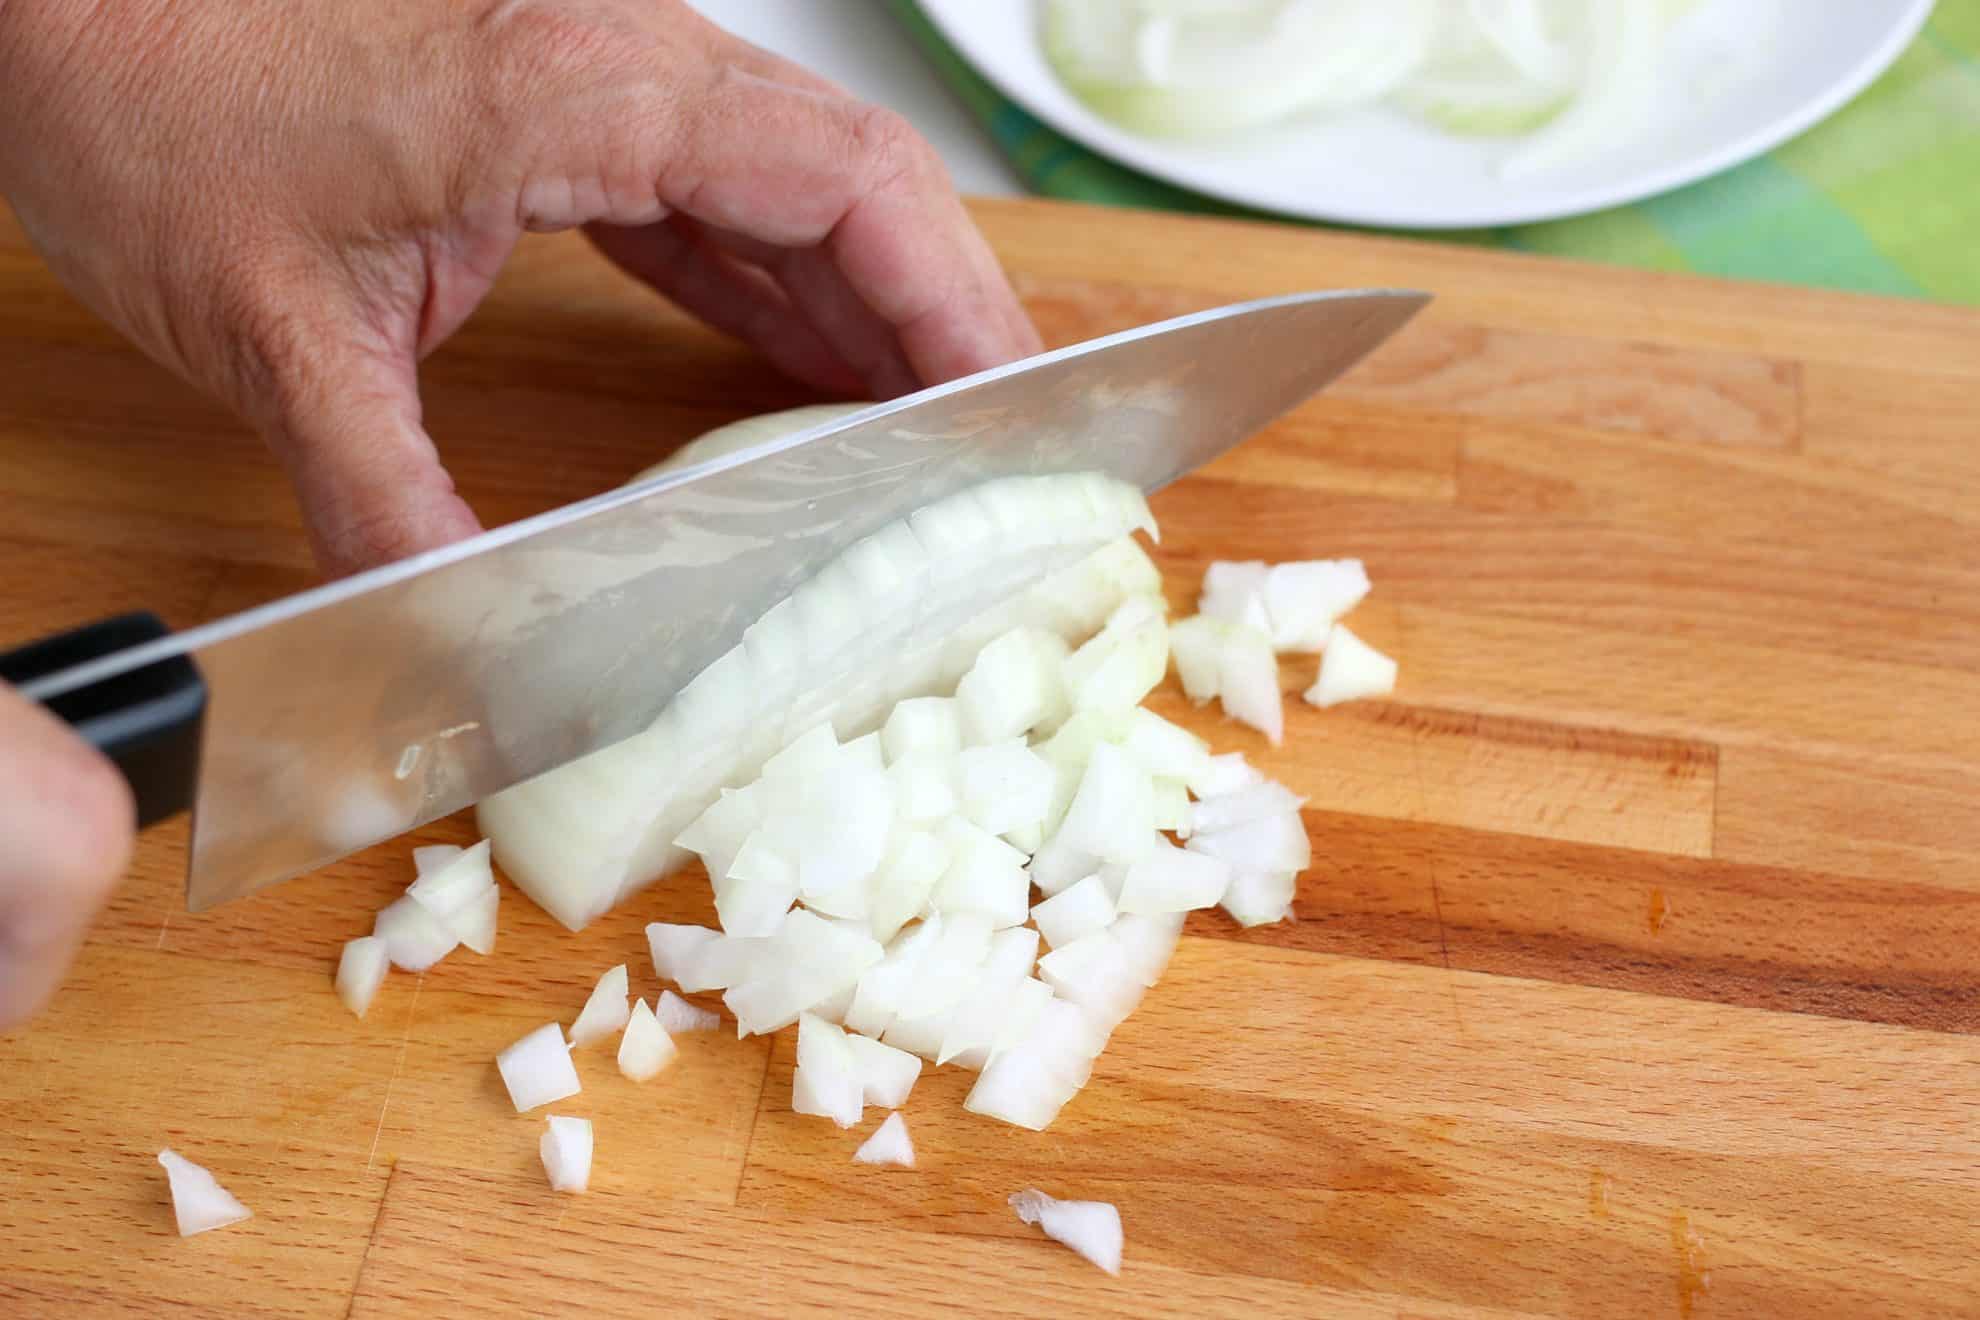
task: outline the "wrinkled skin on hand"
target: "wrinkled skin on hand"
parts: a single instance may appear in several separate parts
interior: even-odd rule
[[[317,558],[332,575],[354,571],[476,531],[422,426],[416,364],[471,314],[522,233],[582,227],[608,258],[696,315],[755,346],[785,372],[831,393],[888,396],[1035,352],[1036,336],[930,150],[900,119],[711,26],[677,0],[342,0],[335,4],[268,5],[264,0],[0,0],[0,189],[59,278],[155,359],[229,403],[262,432],[294,481]],[[0,692],[0,770],[24,796],[0,792],[0,1026],[38,1005],[90,916],[125,860],[130,805],[104,763],[14,697]],[[37,793],[84,805],[71,828],[29,805]],[[36,962],[19,955],[20,911],[36,917]],[[115,844],[83,838],[85,822]]]

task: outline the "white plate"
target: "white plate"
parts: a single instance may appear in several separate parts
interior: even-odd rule
[[[1448,136],[1384,107],[1295,121],[1263,133],[1211,144],[1174,144],[1135,136],[1091,112],[1064,88],[1041,55],[1035,5],[1021,0],[920,0],[921,8],[954,47],[1005,94],[1060,133],[1145,173],[1241,205],[1323,220],[1390,227],[1432,229],[1502,225],[1556,218],[1625,203],[1697,180],[1766,151],[1832,113],[1879,75],[1911,41],[1932,9],[1932,0],[1704,0],[1669,35],[1654,113],[1640,134],[1611,153],[1543,175],[1505,182],[1495,168],[1509,141]]]

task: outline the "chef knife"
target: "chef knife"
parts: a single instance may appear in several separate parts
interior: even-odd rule
[[[742,630],[834,555],[876,529],[960,488],[1002,476],[1101,471],[1153,491],[1221,454],[1340,375],[1409,319],[1428,299],[1407,290],[1300,293],[1212,309],[1074,345],[912,394],[780,439],[693,465],[175,635],[149,614],[124,616],[0,655],[0,677],[48,707],[112,757],[131,783],[144,824],[193,809],[187,905],[196,911],[322,865],[639,732],[694,675],[741,639]]]

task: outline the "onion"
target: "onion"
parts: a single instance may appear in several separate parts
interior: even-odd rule
[[[587,1190],[593,1155],[593,1129],[589,1119],[564,1116],[549,1116],[539,1144],[540,1157],[553,1190],[580,1193]]]
[[[1310,704],[1325,708],[1348,701],[1387,694],[1394,689],[1398,668],[1394,660],[1369,646],[1343,625],[1337,624],[1332,628],[1315,683],[1302,695]]]
[[[995,933],[973,988],[946,1017],[935,1059],[938,1065],[958,1060],[962,1055],[984,1060],[1003,1032],[1008,1017],[1037,961],[1039,932],[1015,927]]]
[[[581,1086],[570,1056],[570,1050],[559,1024],[552,1022],[532,1031],[502,1051],[497,1057],[498,1069],[515,1109],[524,1112],[579,1093]]]
[[[905,1103],[922,1069],[922,1060],[913,1054],[862,1035],[847,1033],[845,1039],[852,1056],[854,1068],[861,1084],[864,1103],[887,1108],[897,1108]]]
[[[645,928],[651,960],[656,974],[663,979],[683,983],[684,989],[717,988],[712,986],[690,987],[682,982],[688,961],[708,943],[719,938],[719,933],[704,927],[662,923],[650,923]]]
[[[1194,833],[1185,846],[1190,851],[1221,859],[1238,869],[1281,870],[1303,871],[1311,862],[1310,840],[1297,813],[1264,817],[1216,831]]]
[[[952,858],[949,846],[930,832],[922,830],[897,831],[886,856],[868,891],[868,918],[873,936],[878,940],[890,940],[915,915],[924,910],[936,886],[950,866]]]
[[[636,1001],[629,1015],[618,1049],[616,1059],[620,1072],[630,1080],[642,1082],[656,1075],[674,1061],[678,1051],[668,1032],[644,999]]]
[[[1009,1202],[1023,1223],[1039,1226],[1047,1236],[1061,1243],[1111,1275],[1119,1275],[1124,1241],[1120,1217],[1116,1206],[1103,1202],[1058,1200],[1036,1189],[1028,1189],[1011,1195]]]
[[[1047,722],[1056,724],[1064,713],[1066,697],[1060,674],[1067,655],[1066,641],[1042,628],[1022,627],[1011,630],[984,647],[957,687],[956,700],[961,709],[967,741],[976,745],[1005,742]]]
[[[1222,794],[1205,794],[1205,800],[1192,805],[1192,830],[1212,832],[1272,816],[1297,815],[1305,801],[1280,784],[1262,780],[1256,784]]]
[[[888,770],[897,821],[920,825],[938,821],[956,811],[958,800],[955,785],[956,757],[952,754],[928,749],[911,751],[893,763]]]
[[[881,1125],[854,1153],[855,1162],[870,1164],[890,1164],[913,1169],[915,1162],[914,1149],[902,1115],[895,1111]]]
[[[739,1034],[764,1034],[797,1020],[801,1013],[855,985],[864,969],[882,960],[882,947],[867,934],[829,922],[799,907],[788,913],[777,934],[752,958],[746,979],[727,988],[723,1000],[737,1019]]]
[[[716,1030],[720,1023],[719,1015],[689,1002],[669,990],[662,990],[654,1009],[654,1015],[660,1026],[670,1034]]]
[[[848,1128],[860,1121],[865,1086],[845,1032],[840,1027],[807,1012],[798,1017],[797,1061],[793,1084],[792,1108],[797,1113],[828,1117],[841,1128]]]
[[[1296,889],[1296,871],[1236,870],[1220,905],[1239,925],[1247,927],[1274,923],[1292,918],[1292,902]]]
[[[1111,743],[1095,745],[1078,790],[1053,843],[1106,862],[1131,862],[1151,850],[1155,843],[1152,777],[1129,753]]]
[[[346,1007],[360,1019],[364,1017],[389,969],[388,943],[378,935],[349,940],[343,947],[335,977],[336,993]]]
[[[1024,868],[1027,860],[1021,851],[966,820],[952,817],[944,826],[941,841],[952,859],[933,892],[932,905],[946,914],[980,913],[988,918],[993,929],[1019,925],[1026,919],[1030,880]]]
[[[424,972],[458,946],[459,938],[449,926],[410,895],[403,895],[375,916],[373,934],[384,941],[389,960],[392,964],[408,971]]]
[[[898,702],[888,716],[882,731],[882,744],[887,761],[892,764],[914,753],[929,753],[939,758],[951,758],[962,750],[961,718],[956,699],[947,697],[917,697]]]
[[[414,858],[417,877],[406,892],[436,916],[444,918],[466,906],[495,885],[490,863],[490,845],[484,840],[467,849],[453,849],[451,856],[441,857],[437,848],[414,849]]]
[[[1219,858],[1181,849],[1162,841],[1154,852],[1130,865],[1123,881],[1118,905],[1119,912],[1148,914],[1177,913],[1214,906],[1222,899],[1232,876],[1232,865]]]
[[[457,845],[427,845],[413,848],[412,853],[416,876],[422,878],[460,856],[465,850]]]
[[[1153,776],[1188,782],[1196,781],[1211,772],[1211,759],[1208,744],[1190,732],[1144,708],[1137,707],[1129,713],[1122,734],[1115,740]]]
[[[1044,941],[1050,948],[1057,948],[1109,927],[1116,918],[1116,908],[1098,875],[1091,875],[1040,903],[1031,910],[1032,919]]]
[[[1028,748],[1021,737],[992,745],[972,747],[961,753],[956,762],[956,779],[962,809],[970,821],[989,834],[1004,835],[1027,826],[1040,826],[1049,809],[1055,788],[1054,767]]]
[[[1128,710],[1138,705],[1161,680],[1167,668],[1169,650],[1165,600],[1159,596],[1135,596],[1121,603],[1101,631],[1066,659],[1063,668],[1064,686],[1074,710]]]
[[[621,1031],[629,1021],[629,978],[626,966],[622,964],[610,969],[601,976],[569,1031],[569,1039],[572,1047],[581,1047],[609,1037]]]
[[[1264,782],[1264,777],[1246,761],[1242,753],[1235,752],[1211,757],[1201,776],[1190,780],[1187,787],[1201,799],[1227,796],[1250,786]]]
[[[190,1236],[251,1218],[253,1213],[222,1187],[207,1169],[182,1157],[169,1147],[158,1152],[157,1160],[166,1170],[177,1230],[181,1236]]]

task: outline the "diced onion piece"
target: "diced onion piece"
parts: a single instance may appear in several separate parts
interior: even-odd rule
[[[498,1069],[515,1109],[524,1112],[579,1093],[581,1086],[561,1027],[553,1021],[534,1030],[504,1049],[497,1057]]]
[[[551,1187],[554,1191],[580,1193],[587,1191],[593,1157],[593,1128],[589,1119],[554,1115],[547,1118],[546,1129],[539,1142],[539,1154]]]
[[[487,891],[496,887],[490,861],[490,844],[484,840],[465,850],[456,849],[454,857],[426,868],[420,868],[417,858],[418,877],[406,891],[437,917],[445,919],[476,901]],[[414,851],[432,857],[430,850],[422,848]]]
[[[1212,757],[1201,776],[1188,781],[1188,788],[1199,798],[1205,799],[1228,796],[1248,787],[1264,782],[1264,776],[1248,763],[1242,753],[1234,752]]]
[[[1084,876],[1092,874],[1101,866],[1101,859],[1055,836],[1032,855],[1027,869],[1031,880],[1048,897],[1055,896]]]
[[[1194,830],[1207,832],[1221,830],[1274,815],[1297,815],[1305,801],[1277,782],[1262,780],[1257,784],[1225,794],[1208,796],[1192,807],[1192,823]]]
[[[1020,925],[1026,918],[1030,879],[1024,868],[1027,860],[1022,852],[966,820],[952,817],[944,826],[941,841],[952,859],[933,892],[932,905],[945,914],[972,912],[985,914],[994,929]]]
[[[642,1082],[656,1075],[674,1061],[678,1051],[668,1032],[644,999],[639,999],[633,1006],[619,1044],[616,1059],[620,1072],[630,1080]]]
[[[954,1060],[960,1066],[978,1071],[997,1054],[1015,1047],[1032,1034],[1041,1016],[1055,997],[1049,985],[1034,976],[1027,976],[1015,985],[994,1038],[988,1047],[965,1051]]]
[[[874,939],[888,942],[910,920],[923,911],[951,862],[950,848],[931,832],[917,829],[897,831],[881,867],[868,888],[868,919]]]
[[[493,954],[496,943],[501,892],[498,886],[492,884],[443,919],[462,945],[481,955]]]
[[[1270,569],[1264,561],[1216,561],[1208,566],[1198,604],[1198,613],[1232,624],[1242,624],[1270,633],[1272,626],[1266,603],[1266,590]]]
[[[1304,870],[1311,863],[1311,845],[1302,820],[1296,813],[1264,817],[1216,831],[1194,833],[1185,846],[1188,850],[1222,859],[1237,869],[1286,870]]]
[[[1116,916],[1116,908],[1098,875],[1090,875],[1031,908],[1031,916],[1045,943],[1055,949],[1111,926]]]
[[[823,919],[799,907],[788,913],[780,930],[753,962],[748,979],[725,990],[724,1003],[737,1018],[739,1034],[763,1034],[786,1026],[807,1011],[856,984],[865,969],[882,960],[882,947],[866,933]]]
[[[367,936],[348,941],[343,947],[335,977],[336,992],[343,1004],[360,1019],[364,1017],[389,969],[389,957],[386,940],[377,936]]]
[[[442,921],[411,895],[404,895],[379,911],[374,920],[374,936],[384,940],[390,962],[405,970],[423,973],[459,944],[458,936]]]
[[[1038,1055],[1018,1047],[990,1059],[963,1102],[966,1110],[1035,1131],[1046,1129],[1078,1088],[1050,1071]]]
[[[1192,804],[1183,781],[1158,776],[1152,782],[1154,809],[1154,825],[1159,831],[1173,831],[1186,840],[1191,831],[1193,820]]]
[[[1016,928],[998,931],[993,937],[975,985],[946,1018],[935,1061],[939,1065],[958,1060],[961,1055],[983,1060],[998,1040],[1020,992],[1018,987],[1030,978],[1037,956],[1039,934],[1035,930]]]
[[[689,993],[728,988],[741,984],[770,970],[774,963],[775,941],[768,937],[742,937],[717,934],[715,938],[699,945],[684,957],[676,980],[681,990]]]
[[[807,1012],[798,1017],[797,1063],[794,1075],[792,1105],[796,1113],[828,1117],[841,1128],[849,1128],[859,1122],[863,1107],[864,1084],[845,1032],[838,1026]]]
[[[847,769],[875,773],[885,770],[886,763],[880,734],[877,730],[847,741],[841,748],[841,762]]]
[[[859,1034],[848,1032],[845,1037],[862,1089],[865,1104],[888,1108],[898,1108],[905,1103],[922,1070],[923,1060],[911,1053]]]
[[[1103,1031],[1109,1032],[1137,1006],[1146,988],[1126,950],[1115,940],[1111,927],[1053,950],[1038,961],[1038,975],[1050,985],[1058,996],[1083,1008]]]
[[[953,813],[958,805],[955,785],[956,755],[918,748],[906,754],[891,765],[888,771],[898,821],[917,825],[932,823]]]
[[[957,781],[963,810],[971,822],[992,835],[1005,835],[1022,827],[1039,825],[1046,816],[1054,792],[1055,776],[1052,766],[1027,747],[1021,737],[1004,742],[972,747],[962,752],[957,761]]]
[[[1233,718],[1264,733],[1273,745],[1279,745],[1283,736],[1283,714],[1276,659],[1269,636],[1253,627],[1239,626],[1227,630],[1219,655],[1218,696],[1225,712]]]
[[[465,850],[459,846],[442,844],[415,847],[412,851],[416,877],[422,878],[450,862]]]
[[[1122,950],[1131,971],[1145,988],[1152,988],[1160,978],[1175,950],[1184,924],[1185,914],[1181,912],[1131,913],[1123,915],[1112,928],[1113,939]]]
[[[1152,777],[1129,753],[1111,743],[1096,744],[1077,792],[1054,842],[1108,862],[1130,862],[1150,851],[1155,843]]]
[[[867,1164],[889,1164],[912,1169],[915,1164],[914,1148],[902,1116],[896,1112],[890,1114],[880,1126],[854,1153],[855,1162]],[[914,1060],[918,1068],[920,1060]]]
[[[742,789],[725,789],[674,840],[675,845],[703,857],[711,879],[727,875],[740,850],[763,822],[762,793],[754,784]]]
[[[1128,866],[1117,907],[1121,913],[1178,913],[1215,906],[1222,899],[1233,872],[1229,863],[1213,856],[1187,851],[1162,840],[1153,852]]]
[[[1008,1200],[1023,1223],[1039,1226],[1047,1236],[1059,1242],[1111,1275],[1118,1276],[1121,1266],[1124,1238],[1119,1212],[1113,1204],[1103,1202],[1058,1200],[1036,1189],[1028,1189],[1012,1195]]]
[[[662,1028],[671,1035],[686,1032],[710,1031],[719,1028],[720,1015],[691,1003],[670,990],[662,990],[653,1011],[656,1019]]]
[[[1169,648],[1165,602],[1160,596],[1132,597],[1117,608],[1101,631],[1066,659],[1063,669],[1065,688],[1073,709],[1131,710],[1160,682],[1168,666]]]
[[[1221,904],[1225,911],[1242,926],[1249,927],[1274,923],[1291,918],[1293,897],[1296,891],[1297,872],[1291,870],[1271,871],[1242,869],[1235,872]]]
[[[985,645],[957,687],[956,700],[962,711],[965,740],[974,745],[1001,743],[1049,722],[1055,723],[1063,712],[1066,699],[1060,672],[1068,650],[1062,637],[1039,628],[1018,627]]]
[[[888,763],[893,764],[912,754],[930,754],[939,758],[952,758],[962,750],[962,731],[960,711],[956,699],[947,697],[915,697],[896,703],[881,732],[882,743]]]
[[[221,1186],[212,1174],[202,1166],[186,1159],[169,1147],[158,1152],[157,1161],[166,1169],[177,1230],[181,1236],[190,1236],[252,1218],[252,1212]]]
[[[965,911],[945,916],[937,936],[915,962],[912,983],[899,1000],[895,1024],[937,1017],[951,1009],[975,983],[992,947],[993,930],[990,918],[979,912]]]
[[[680,983],[688,960],[707,943],[720,937],[720,932],[705,927],[663,923],[650,923],[645,928],[653,968],[660,978]]]
[[[725,872],[713,884],[717,917],[725,935],[756,938],[774,935],[800,892],[799,867],[767,828],[752,832]]]
[[[942,936],[942,917],[932,912],[927,919],[900,933],[890,942],[881,961],[865,971],[859,979],[854,997],[843,1017],[844,1025],[851,1031],[877,1037],[886,1031],[914,986],[921,960]]]
[[[1207,743],[1192,733],[1138,705],[1129,713],[1121,745],[1153,776],[1191,782],[1209,774],[1212,758]]]
[[[1387,694],[1393,691],[1398,671],[1396,661],[1366,644],[1344,625],[1336,624],[1331,629],[1315,683],[1303,694],[1306,701],[1323,708],[1354,700]]]
[[[629,997],[629,978],[626,966],[622,964],[610,969],[602,975],[570,1029],[569,1038],[573,1047],[582,1047],[617,1034],[625,1027],[630,1017]]]
[[[1367,594],[1371,585],[1361,560],[1283,562],[1270,568],[1263,587],[1263,600],[1275,648],[1282,652],[1309,652],[1323,650],[1334,621],[1350,612]]]
[[[1170,650],[1184,693],[1192,702],[1201,705],[1218,696],[1221,682],[1223,643],[1230,626],[1226,621],[1204,614],[1197,614],[1170,624],[1169,636]]]

